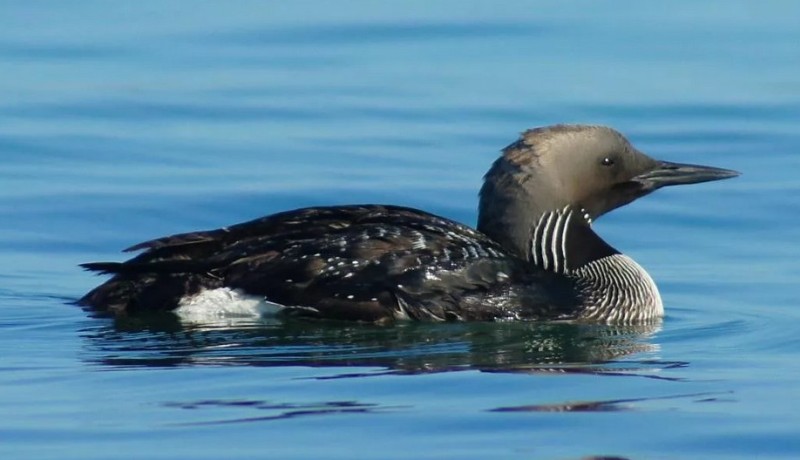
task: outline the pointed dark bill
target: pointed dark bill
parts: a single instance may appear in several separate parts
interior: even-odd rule
[[[641,183],[645,188],[653,190],[665,186],[700,183],[705,182],[732,178],[740,175],[740,173],[732,170],[707,166],[699,165],[675,163],[663,161],[658,161],[654,168],[634,177],[633,181]]]

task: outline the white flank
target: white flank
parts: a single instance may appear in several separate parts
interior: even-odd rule
[[[181,298],[178,308],[173,312],[184,322],[198,324],[216,324],[230,320],[240,319],[251,320],[274,315],[284,307],[281,305],[269,302],[262,297],[245,294],[241,291],[224,287],[215,289],[205,290],[195,295]]]

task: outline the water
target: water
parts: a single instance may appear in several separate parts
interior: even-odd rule
[[[5,2],[0,20],[0,330],[0,454],[5,458],[579,458],[596,454],[634,458],[797,458],[800,454],[798,309],[800,185],[800,44],[796,2],[686,2],[619,2],[354,2]],[[155,236],[228,224],[296,206],[354,202],[387,202],[419,207],[473,224],[479,179],[499,150],[525,128],[557,122],[598,122],[620,128],[643,150],[662,159],[710,164],[744,172],[735,180],[661,191],[598,221],[598,233],[646,267],[660,285],[668,314],[662,325],[650,328],[523,324],[409,324],[392,327],[264,322],[226,327],[189,327],[160,317],[117,321],[93,318],[69,303],[101,280],[77,269],[78,262],[120,259],[119,249]]]

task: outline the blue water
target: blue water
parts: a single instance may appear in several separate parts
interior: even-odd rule
[[[69,459],[366,458],[526,458],[575,459],[597,454],[633,458],[800,458],[799,232],[800,216],[800,3],[788,1],[563,2],[559,1],[113,2],[3,2],[0,32],[0,457]],[[468,223],[475,223],[476,193],[489,162],[523,129],[558,122],[609,123],[627,134],[639,148],[661,159],[716,165],[744,172],[738,179],[662,191],[602,218],[595,226],[603,237],[646,267],[659,284],[667,311],[664,323],[652,328],[525,324],[410,324],[394,326],[259,323],[225,327],[192,327],[168,320],[94,318],[69,303],[102,280],[76,268],[82,261],[121,260],[120,248],[160,235],[220,226],[299,206],[359,202],[386,202],[423,208]]]

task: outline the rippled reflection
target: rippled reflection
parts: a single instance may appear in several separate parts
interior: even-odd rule
[[[375,404],[362,403],[355,401],[339,401],[299,404],[293,403],[275,403],[266,401],[250,400],[227,401],[223,400],[206,400],[191,402],[174,402],[164,403],[163,407],[167,407],[187,410],[210,409],[251,409],[256,415],[223,419],[213,419],[188,423],[183,425],[210,425],[279,420],[308,416],[339,414],[359,414],[385,412],[389,410],[398,409],[397,407],[382,407]]]
[[[719,401],[721,396],[729,393],[697,393],[693,394],[682,394],[659,397],[637,398],[628,398],[609,400],[581,401],[574,401],[561,403],[547,404],[537,404],[496,408],[491,410],[493,412],[617,412],[634,410],[638,407],[637,404],[663,400],[679,399],[692,400],[696,402],[706,402]]]
[[[159,317],[118,319],[104,327],[84,332],[88,347],[86,360],[110,366],[246,365],[254,366],[377,367],[379,371],[358,369],[329,378],[369,375],[382,372],[405,373],[441,372],[472,369],[490,372],[576,372],[644,375],[657,378],[656,370],[685,364],[660,361],[652,357],[659,347],[651,340],[661,325],[612,326],[557,323],[410,323],[391,326],[276,320],[231,326],[197,327],[183,325],[172,316],[164,315]]]

